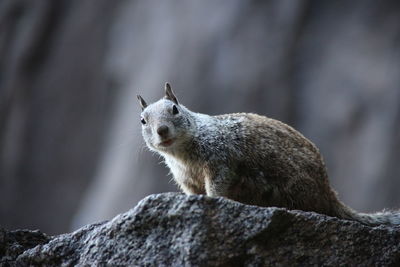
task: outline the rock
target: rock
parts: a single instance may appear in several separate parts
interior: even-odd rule
[[[0,266],[2,266],[13,263],[18,256],[26,250],[34,247],[38,245],[47,243],[51,238],[37,230],[25,230],[7,231],[1,228],[0,229]]]
[[[222,198],[212,198],[200,195],[191,196],[175,193],[165,193],[146,197],[133,209],[117,216],[112,220],[89,225],[74,232],[50,238],[38,232],[25,232],[26,236],[21,238],[23,232],[18,232],[20,237],[11,242],[3,242],[2,251],[11,251],[10,247],[16,243],[23,243],[23,249],[17,251],[21,254],[15,260],[15,265],[43,265],[47,266],[64,265],[71,266],[95,265],[186,266],[257,266],[284,265],[400,265],[400,226],[391,227],[383,226],[371,228],[352,221],[341,220],[310,212],[290,211],[280,208],[264,208],[245,205]],[[2,239],[13,234],[2,231]]]

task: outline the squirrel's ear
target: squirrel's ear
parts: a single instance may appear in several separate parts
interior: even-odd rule
[[[147,107],[147,105],[143,98],[139,95],[137,95],[137,97],[139,101],[142,111]]]
[[[172,101],[178,105],[179,104],[177,99],[173,92],[169,83],[167,83],[169,82],[165,83],[165,96],[164,98]]]

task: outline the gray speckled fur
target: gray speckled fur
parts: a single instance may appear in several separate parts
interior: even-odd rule
[[[293,128],[279,121],[255,114],[247,113],[239,113],[211,116],[192,112],[178,102],[168,84],[166,84],[166,97],[148,106],[145,102],[141,102],[143,111],[142,116],[146,123],[142,126],[142,134],[149,149],[163,156],[177,183],[186,194],[206,194],[210,196],[223,196],[247,204],[262,206],[275,206],[316,212],[345,219],[355,220],[368,225],[389,224],[400,224],[400,213],[388,212],[369,214],[357,213],[339,201],[335,192],[330,186],[324,162],[316,146]],[[157,128],[163,125],[169,128],[168,135],[161,137],[157,132]],[[160,143],[169,139],[175,140],[170,146],[164,146]],[[177,107],[179,114],[173,114],[173,106]]]

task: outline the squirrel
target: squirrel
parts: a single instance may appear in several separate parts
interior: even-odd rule
[[[162,156],[173,175],[174,179],[183,192],[187,194],[205,194],[212,197],[222,196],[246,204],[267,207],[273,206],[306,211],[311,211],[342,219],[357,221],[365,225],[372,226],[383,224],[390,225],[400,224],[400,213],[386,211],[370,214],[356,212],[339,200],[337,194],[329,184],[327,171],[322,157],[317,147],[309,140],[293,128],[277,120],[251,113],[236,113],[213,116],[192,112],[180,103],[171,88],[170,83],[165,83],[165,97],[154,103],[148,105],[140,95],[137,96],[142,110],[141,114],[142,134],[148,148]]]

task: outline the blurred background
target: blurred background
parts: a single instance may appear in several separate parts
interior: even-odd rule
[[[264,1],[222,0],[153,1],[65,0],[54,1],[2,0],[0,4],[0,225],[9,229],[23,228],[40,229],[50,234],[67,232],[85,224],[109,218],[132,207],[147,194],[177,190],[161,160],[146,149],[140,133],[139,108],[136,98],[138,92],[150,103],[163,97],[163,84],[169,80],[181,103],[195,111],[210,114],[234,112],[254,112],[281,120],[295,127],[318,146],[325,158],[332,185],[345,203],[360,211],[374,211],[386,208],[400,208],[400,38],[400,2],[392,0],[372,1],[296,1],[286,0]]]

